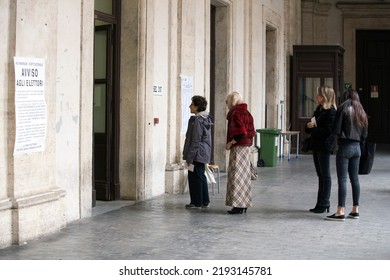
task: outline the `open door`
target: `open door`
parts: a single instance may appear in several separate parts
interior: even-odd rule
[[[112,66],[112,47],[111,43],[112,37],[112,25],[104,25],[95,27],[94,62],[94,85],[93,130],[93,164],[94,184],[97,200],[110,200],[110,161],[110,147],[111,141],[110,133],[111,129],[110,124],[110,111],[112,91],[112,79],[110,70]]]
[[[107,201],[120,199],[119,174],[119,69],[119,34],[117,21],[114,17],[95,11],[94,63],[93,126],[93,207],[96,203],[96,200],[103,200]]]

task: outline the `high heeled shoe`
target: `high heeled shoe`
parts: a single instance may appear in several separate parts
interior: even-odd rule
[[[234,206],[231,210],[227,211],[229,214],[242,214],[244,210],[245,209],[245,213],[246,212],[246,208],[241,208],[235,207]]]
[[[317,213],[324,213],[325,211],[329,213],[329,208],[331,207],[327,206],[329,207],[325,207],[319,206],[319,208],[318,206],[316,210],[315,208],[312,212]]]
[[[313,212],[318,209],[318,205],[317,205],[313,208],[309,209],[310,212]]]

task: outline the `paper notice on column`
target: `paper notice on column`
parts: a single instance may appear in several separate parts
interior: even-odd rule
[[[14,152],[14,156],[28,153],[44,151],[45,147],[47,119],[47,109],[45,99],[45,63],[44,59],[38,58],[34,58],[14,57],[15,79],[15,108],[16,132]]]
[[[193,95],[193,77],[191,76],[182,76],[181,81],[181,85],[182,115],[182,120],[181,131],[182,133],[186,133],[188,122],[189,119],[191,115],[189,107],[191,103],[191,99]]]

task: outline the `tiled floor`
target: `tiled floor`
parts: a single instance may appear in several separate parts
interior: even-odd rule
[[[99,203],[92,217],[71,223],[59,233],[33,241],[21,246],[13,246],[0,250],[0,259],[22,259],[26,260],[41,259],[74,259],[78,260],[91,259],[102,260],[138,259],[143,260],[166,259],[196,259],[200,260],[243,259],[254,260],[258,259],[279,260],[331,260],[335,259],[354,260],[390,260],[390,223],[388,206],[390,202],[390,149],[379,146],[371,174],[360,176],[361,189],[361,218],[357,220],[348,219],[343,222],[327,221],[323,219],[328,213],[316,214],[307,211],[315,205],[317,186],[317,179],[310,154],[297,158],[278,160],[276,167],[267,167],[259,168],[259,179],[253,183],[253,205],[246,214],[229,216],[226,212],[229,208],[224,205],[226,177],[221,178],[221,193],[212,195],[211,209],[189,210],[183,208],[188,201],[188,193],[177,195],[163,195],[150,200],[136,203],[116,202],[111,204]],[[337,180],[335,170],[335,159],[332,155],[333,186],[331,200],[331,214],[335,211],[337,200]],[[351,191],[349,187],[346,205],[351,205]]]
[[[109,202],[103,201],[98,201],[100,200],[96,201],[96,205],[92,210],[92,217],[93,217],[109,212],[128,206],[133,205],[136,203],[133,201],[120,200],[116,201],[107,201]]]

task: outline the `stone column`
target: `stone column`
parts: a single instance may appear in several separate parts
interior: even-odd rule
[[[170,73],[169,78],[168,117],[168,133],[167,160],[165,176],[165,188],[167,193],[178,193],[182,191],[185,183],[186,177],[185,171],[183,169],[180,165],[182,148],[181,137],[181,120],[178,113],[181,109],[181,80],[180,76],[181,46],[179,43],[181,39],[181,16],[179,16],[182,12],[182,1],[172,0],[170,1],[169,16],[169,58],[170,63],[169,68]]]
[[[10,27],[11,18],[13,18],[15,13],[15,5],[11,5],[10,1],[0,1],[0,26],[2,26],[2,42],[0,45],[0,136],[0,217],[0,248],[11,245],[12,243],[12,204],[8,196],[8,191],[9,181],[13,178],[9,175],[8,166],[12,157],[12,153],[10,154],[8,149],[9,143],[8,137],[9,133],[8,130],[9,120],[8,115],[13,114],[9,111],[8,104],[8,100],[13,95],[11,91],[13,90],[12,82],[8,78],[8,73],[13,71],[12,62],[12,58],[9,58],[8,49],[14,45],[14,41],[8,31],[15,26]]]
[[[143,139],[137,137],[139,134],[143,138],[143,121],[144,123],[143,101],[144,97],[139,94],[144,91],[142,79],[144,71],[143,66],[140,62],[144,55],[144,51],[139,47],[145,45],[145,37],[144,33],[145,29],[141,29],[139,18],[146,10],[146,1],[142,1],[142,5],[138,5],[138,0],[127,0],[122,2],[121,7],[122,16],[121,19],[121,62],[120,101],[120,151],[119,155],[120,173],[121,199],[134,200],[137,198],[137,188],[142,188],[143,184],[143,161],[142,156],[145,152],[140,152],[144,147]],[[140,91],[138,91],[138,85],[140,85]],[[146,21],[143,17],[141,21]],[[137,35],[140,32],[142,36]],[[140,122],[134,121],[140,119]]]
[[[57,1],[45,0],[35,1],[33,6],[30,2],[18,0],[11,2],[9,9],[11,13],[9,20],[9,44],[8,53],[9,69],[8,73],[9,85],[7,108],[8,112],[7,119],[7,159],[8,163],[7,184],[7,194],[12,205],[12,223],[6,220],[4,226],[0,230],[0,236],[9,234],[9,229],[12,229],[12,244],[18,244],[58,230],[65,225],[64,202],[65,192],[56,186],[55,133],[56,84],[57,32]],[[13,63],[13,56],[44,58],[46,67],[45,84],[45,99],[47,108],[46,121],[46,138],[44,151],[13,156],[16,126],[15,119],[15,79]],[[0,203],[0,211],[9,211],[9,209],[1,209],[1,204],[7,208],[8,202]]]

